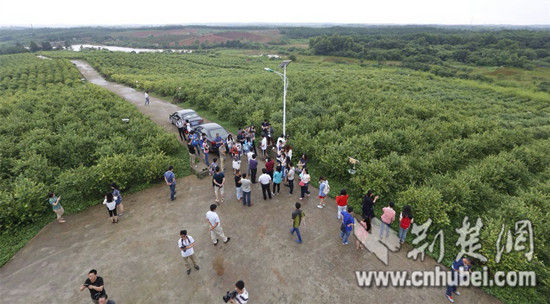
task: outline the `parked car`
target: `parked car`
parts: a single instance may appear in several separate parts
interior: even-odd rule
[[[185,109],[173,113],[169,116],[169,120],[171,124],[175,125],[178,118],[185,120],[189,120],[191,127],[195,127],[203,123],[205,121],[193,110],[189,109]]]
[[[217,149],[215,149],[216,142],[215,144],[215,142],[216,134],[220,134],[218,135],[225,140],[229,134],[224,128],[216,123],[208,123],[204,124],[201,124],[194,128],[194,131],[197,132],[205,134],[210,146],[212,151],[216,153],[217,153]]]

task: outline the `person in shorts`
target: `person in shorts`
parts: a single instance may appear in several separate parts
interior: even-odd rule
[[[53,193],[49,193],[48,198],[49,196],[49,202],[52,207],[52,209],[56,215],[58,223],[63,223],[67,222],[63,219],[62,215],[64,214],[64,210],[59,201],[61,197],[56,197],[54,193],[52,192]]]
[[[116,206],[116,201],[112,193],[108,192],[105,196],[105,200],[103,202],[104,205],[106,205],[108,212],[110,218],[112,223],[116,223],[118,222],[118,218]]]

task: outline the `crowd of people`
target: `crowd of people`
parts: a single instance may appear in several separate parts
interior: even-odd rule
[[[216,211],[218,206],[224,203],[226,181],[225,159],[230,159],[235,189],[235,199],[244,205],[250,207],[254,205],[251,201],[252,184],[260,183],[263,200],[270,200],[281,193],[281,184],[287,188],[289,197],[293,195],[295,177],[299,179],[300,192],[291,215],[291,223],[290,234],[296,235],[296,242],[300,244],[304,241],[299,228],[305,224],[305,213],[302,209],[301,201],[310,196],[309,186],[311,179],[308,169],[308,157],[303,153],[295,166],[292,157],[292,147],[287,143],[288,137],[282,136],[273,141],[273,128],[266,119],[262,124],[261,129],[260,156],[258,156],[255,142],[256,132],[253,125],[239,130],[235,137],[229,135],[224,139],[217,134],[214,145],[207,142],[204,135],[191,131],[189,121],[176,123],[181,140],[187,144],[191,158],[191,167],[196,166],[195,157],[202,154],[211,176],[214,200],[205,216],[213,245],[218,246],[220,238],[224,244],[232,239],[226,236],[221,225],[220,218]],[[368,237],[372,237],[372,220],[375,216],[374,207],[380,197],[370,190],[363,197],[359,220],[355,219],[354,208],[348,204],[349,196],[345,188],[335,197],[337,210],[336,218],[340,221],[340,237],[343,245],[349,244],[349,239],[353,231],[357,251],[364,247]],[[185,230],[181,230],[178,243],[188,276],[193,267],[197,272],[200,268],[194,254],[195,239]],[[111,223],[117,223],[123,212],[122,197],[119,187],[112,182],[110,192],[106,193],[103,203],[106,207]],[[97,275],[97,271],[91,270],[86,281],[80,289],[89,289],[94,303],[115,303],[111,300],[107,300],[107,295],[103,286],[103,279]],[[381,225],[378,238],[381,240],[389,236],[390,225],[396,220],[395,204],[390,201],[382,209],[380,219]],[[406,205],[399,214],[399,230],[398,237],[400,245],[404,243],[408,230],[413,222],[413,215],[411,207]],[[326,177],[320,176],[319,181],[318,203],[317,207],[321,209],[326,207],[326,199],[330,192],[330,186]],[[64,210],[60,202],[61,197],[50,192],[49,201],[59,223],[65,223],[63,216]],[[164,174],[164,179],[170,190],[170,200],[176,200],[176,177],[172,165]],[[244,288],[244,283],[240,281],[236,284],[235,295],[241,295],[228,299],[233,303],[245,304],[248,300],[248,293]],[[471,268],[471,262],[468,258],[454,263],[452,267],[453,271],[459,267]],[[452,294],[459,294],[454,286],[449,286],[446,293],[447,298],[453,302]],[[264,160],[264,166],[261,170],[261,174],[257,177],[260,159]],[[244,171],[241,161],[245,161]],[[209,154],[213,157],[209,163]]]

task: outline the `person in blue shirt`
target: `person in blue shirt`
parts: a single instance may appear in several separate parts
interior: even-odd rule
[[[280,193],[280,183],[281,185],[283,175],[281,166],[277,166],[276,170],[273,175],[273,195],[276,195]]]
[[[170,199],[173,201],[175,199],[176,189],[175,191],[176,184],[176,180],[173,168],[173,166],[169,166],[168,171],[167,170],[164,174],[164,178],[167,185],[169,185],[170,189]]]
[[[351,233],[353,229],[354,222],[353,213],[353,207],[348,205],[347,207],[347,211],[345,211],[341,212],[342,216],[341,232],[340,236],[342,240],[342,244],[345,245],[349,244],[348,240]]]
[[[447,283],[446,298],[450,301],[448,302],[454,303],[454,300],[452,296],[453,293],[458,296],[461,294],[457,290],[458,285],[460,282],[460,277],[462,272],[471,271],[472,261],[466,257],[462,258],[453,262],[451,269],[452,281]]]
[[[199,136],[195,131],[192,136],[191,144],[195,147],[196,154],[200,156],[201,146],[199,144]]]

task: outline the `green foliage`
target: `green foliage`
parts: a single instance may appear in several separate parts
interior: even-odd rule
[[[398,209],[407,204],[411,205],[418,223],[428,218],[433,220],[429,238],[440,228],[445,232],[447,262],[456,256],[456,229],[466,215],[472,218],[480,217],[487,222],[483,232],[487,239],[481,238],[483,252],[494,257],[494,228],[513,218],[532,220],[537,238],[535,248],[537,259],[531,266],[518,262],[519,256],[501,261],[498,265],[490,264],[492,268],[524,266],[537,271],[540,289],[492,289],[488,290],[510,303],[523,296],[547,298],[549,256],[547,246],[550,223],[547,216],[536,217],[548,209],[550,146],[550,95],[521,88],[510,88],[469,80],[436,77],[432,74],[384,66],[366,69],[359,64],[323,62],[319,64],[305,58],[291,64],[288,69],[289,85],[287,97],[287,129],[296,159],[302,152],[308,155],[313,174],[327,176],[334,187],[345,187],[352,196],[350,202],[355,207],[360,207],[360,195],[373,188],[381,197],[376,212],[390,200],[395,202]],[[110,79],[161,94],[174,96],[176,100],[236,126],[253,123],[257,126],[265,119],[269,119],[278,134],[282,126],[282,82],[274,75],[263,71],[264,67],[275,67],[273,62],[262,58],[242,56],[190,54],[132,54],[89,52],[69,55],[83,57]],[[355,175],[349,176],[349,156],[360,160]],[[51,55],[65,56],[62,52]]]
[[[3,122],[0,126],[0,151],[0,165],[2,169],[0,176],[0,228],[7,233],[17,228],[52,216],[46,194],[52,191],[62,196],[62,204],[68,212],[81,211],[90,204],[99,203],[112,182],[118,183],[124,192],[158,180],[169,165],[175,165],[179,173],[190,174],[185,162],[188,155],[173,135],[169,135],[137,111],[133,106],[109,92],[89,84],[82,84],[79,80],[81,76],[73,65],[65,60],[43,60],[29,54],[0,56],[0,115]],[[121,118],[130,118],[129,123],[124,122]]]

